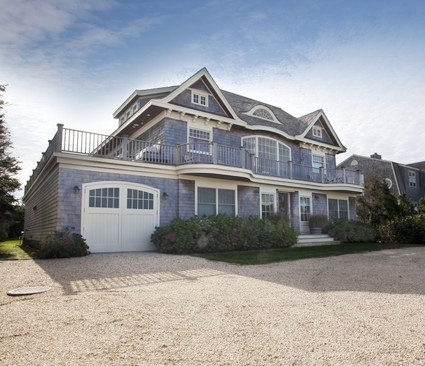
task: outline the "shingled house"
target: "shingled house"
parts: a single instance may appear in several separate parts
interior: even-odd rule
[[[60,125],[27,184],[25,191],[25,239],[31,242],[40,242],[50,232],[67,227],[84,236],[93,252],[151,250],[150,236],[156,226],[168,224],[175,217],[188,218],[194,215],[255,215],[264,217],[280,211],[298,233],[309,233],[308,220],[311,214],[322,213],[334,218],[355,218],[355,197],[363,192],[362,181],[357,169],[336,169],[335,155],[346,151],[324,112],[319,110],[297,118],[278,107],[229,92],[220,89],[205,67],[180,85],[134,91],[114,113],[119,126],[109,135],[70,129]]]
[[[342,162],[338,164],[338,168],[345,169],[357,169],[364,177],[366,186],[372,179],[377,178],[382,181],[386,182],[391,191],[395,196],[406,195],[413,205],[417,207],[419,199],[425,196],[425,162],[421,162],[409,164],[402,164],[382,159],[381,155],[375,153],[368,157],[357,155],[353,155]]]

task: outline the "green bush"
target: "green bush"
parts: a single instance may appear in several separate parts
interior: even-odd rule
[[[380,241],[388,243],[415,244],[425,244],[425,217],[420,215],[414,215],[402,218],[398,218],[380,226],[378,232],[379,230]]]
[[[202,217],[202,218],[195,216],[188,220],[174,219],[167,227],[158,227],[152,235],[151,239],[160,252],[169,253],[217,252],[222,251],[286,247],[295,244],[297,240],[296,234],[282,218],[273,217],[269,219],[262,220],[261,218],[252,216],[246,217],[229,217],[222,215]]]
[[[55,258],[61,258],[78,257],[85,256],[89,254],[88,247],[84,239],[81,235],[70,232],[68,228],[63,231],[57,231],[47,237],[45,241],[41,243],[38,253],[38,257],[42,259]]]
[[[350,220],[339,220],[327,224],[323,229],[323,231],[336,239],[342,242],[352,243],[355,242],[375,242],[377,235],[375,229],[371,226],[358,221]]]

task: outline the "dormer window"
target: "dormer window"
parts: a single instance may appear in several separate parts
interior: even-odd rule
[[[206,107],[208,107],[208,95],[206,94],[201,93],[197,91],[192,91],[192,103]]]
[[[271,109],[263,105],[258,105],[254,107],[250,110],[251,111],[245,112],[245,114],[268,121],[274,122],[276,123],[280,123],[274,114]]]
[[[263,108],[259,108],[253,112],[253,115],[259,117],[263,119],[267,119],[268,120],[273,121],[273,117],[270,112]]]
[[[312,132],[313,136],[317,138],[322,138],[322,128],[320,127],[313,127]]]

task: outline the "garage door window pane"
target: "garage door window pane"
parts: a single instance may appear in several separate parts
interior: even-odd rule
[[[147,192],[138,190],[128,189],[127,192],[127,208],[130,209],[136,209],[153,210],[154,208],[154,203],[153,205],[154,198],[154,194]]]
[[[119,208],[119,188],[103,188],[101,189],[95,189],[89,190],[89,207],[102,208]]]

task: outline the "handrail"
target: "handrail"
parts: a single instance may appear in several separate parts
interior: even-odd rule
[[[310,166],[296,164],[291,161],[280,161],[256,157],[243,147],[238,147],[212,142],[193,142],[177,145],[170,145],[154,142],[131,139],[125,136],[120,137],[100,134],[85,131],[63,128],[62,124],[58,124],[58,130],[49,144],[47,149],[38,163],[26,185],[25,192],[35,181],[54,152],[61,152],[106,158],[128,160],[144,163],[150,163],[172,165],[196,164],[201,163],[227,166],[251,170],[255,174],[327,184],[337,183],[359,185],[363,184],[362,177],[358,171],[343,169],[314,168]]]

